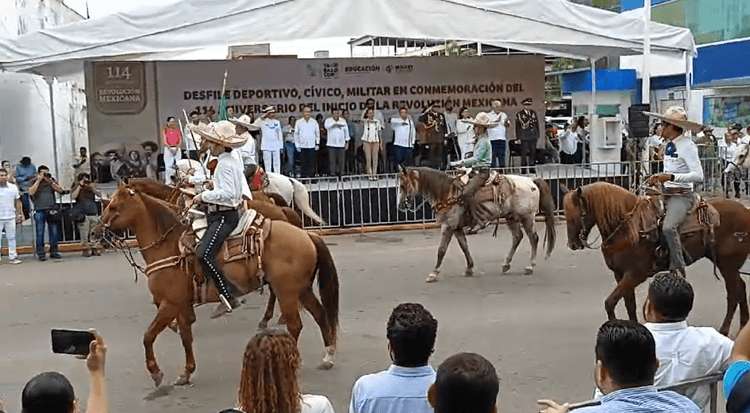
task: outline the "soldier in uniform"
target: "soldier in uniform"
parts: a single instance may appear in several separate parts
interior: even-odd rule
[[[437,103],[432,103],[419,119],[424,132],[424,144],[429,145],[429,163],[432,168],[442,169],[444,166],[444,146],[447,136],[447,127],[445,117],[443,113],[439,112]]]
[[[527,98],[522,101],[523,109],[516,114],[515,127],[516,138],[521,141],[521,158],[522,166],[526,166],[533,167],[535,164],[537,143],[540,136],[540,124],[536,112],[530,108],[533,102],[531,98]]]

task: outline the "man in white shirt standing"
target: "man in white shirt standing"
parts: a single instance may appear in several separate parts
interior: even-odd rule
[[[228,120],[236,126],[236,134],[246,141],[244,145],[232,151],[232,154],[243,164],[245,175],[258,164],[257,159],[257,149],[255,139],[251,136],[250,131],[257,131],[259,128],[251,123],[250,117],[244,114],[238,118],[232,118]]]
[[[457,122],[458,118],[457,114],[453,112],[453,104],[449,97],[449,99],[445,101],[444,108],[444,115],[446,122],[446,127],[447,139],[449,143],[449,152],[451,147],[452,148],[457,151],[456,155],[460,161],[462,158],[459,150],[458,149],[457,138],[458,134],[457,127]]]
[[[318,123],[315,119],[311,117],[311,109],[308,105],[303,108],[303,118],[296,121],[295,126],[295,145],[297,150],[300,154],[301,164],[301,173],[303,178],[313,177],[315,173],[316,159],[316,152],[319,148],[320,140],[320,128]]]
[[[263,160],[266,171],[270,172],[281,173],[281,160],[280,156],[283,145],[283,137],[281,123],[275,118],[276,114],[276,110],[274,106],[269,106],[264,109],[264,113],[254,124],[261,128],[261,150],[263,154]]]
[[[243,166],[231,153],[232,150],[241,147],[245,142],[245,138],[236,135],[236,127],[228,121],[220,121],[213,127],[198,128],[194,130],[202,136],[201,151],[208,152],[212,155],[218,155],[218,162],[212,177],[212,188],[196,195],[193,199],[194,203],[206,203],[208,207],[207,218],[208,225],[205,233],[196,249],[196,255],[205,275],[209,276],[215,283],[221,303],[214,311],[211,317],[215,318],[231,311],[240,305],[235,298],[236,290],[218,266],[217,255],[223,243],[238,224],[240,217],[238,209],[243,201],[243,195],[249,192]]]
[[[21,262],[18,258],[16,248],[16,224],[20,224],[23,220],[23,212],[20,194],[17,186],[9,181],[10,177],[9,172],[5,169],[0,169],[0,231],[5,231],[8,244],[9,254],[9,260],[11,264],[20,264]]]
[[[332,109],[332,116],[325,120],[324,125],[327,131],[327,143],[329,158],[329,163],[331,175],[341,177],[344,172],[344,159],[345,151],[348,146],[350,138],[347,122],[340,116],[341,113],[339,109]]]
[[[190,119],[190,123],[186,124],[183,128],[183,139],[185,144],[186,154],[189,159],[198,160],[199,141],[196,137],[191,131],[191,127],[195,127],[201,123],[199,115],[197,111],[192,111],[189,115]]]
[[[412,151],[415,143],[416,135],[416,131],[412,117],[408,113],[407,107],[399,107],[399,116],[392,118],[390,122],[394,132],[393,158],[394,166],[409,166],[412,162]]]
[[[501,111],[502,107],[502,103],[497,100],[492,102],[492,110],[489,114],[489,122],[493,124],[498,124],[497,126],[488,128],[488,133],[492,147],[492,167],[505,167],[506,137],[506,129],[510,124],[507,114]],[[494,162],[496,158],[498,162]]]
[[[649,286],[647,299],[644,305],[645,326],[650,330],[654,337],[659,365],[655,378],[655,386],[661,386],[709,375],[724,372],[730,363],[733,341],[721,334],[712,327],[692,327],[687,325],[686,319],[693,306],[694,292],[687,280],[677,274],[663,273],[655,276]],[[687,389],[684,394],[691,399],[704,411],[708,411],[710,395],[709,385]]]

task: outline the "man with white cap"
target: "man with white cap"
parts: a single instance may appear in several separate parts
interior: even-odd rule
[[[275,118],[276,114],[276,110],[274,106],[269,106],[264,109],[264,113],[260,118],[255,121],[254,125],[260,127],[261,133],[261,150],[263,153],[263,159],[265,170],[269,172],[281,173],[281,165],[280,154],[283,147],[283,137],[281,123]]]
[[[476,200],[474,195],[483,185],[489,178],[492,159],[492,147],[487,132],[487,128],[497,127],[498,123],[490,122],[490,116],[486,113],[480,112],[474,120],[468,119],[463,119],[458,121],[474,124],[475,142],[472,156],[463,160],[450,163],[454,166],[464,166],[473,167],[473,174],[464,188],[462,195],[462,200],[467,211],[472,220],[474,226],[473,230],[477,230],[482,224],[480,217],[479,204]]]
[[[196,203],[204,203],[208,205],[207,218],[208,226],[196,250],[196,256],[204,271],[216,284],[222,305],[218,306],[212,315],[213,319],[231,311],[238,306],[233,285],[229,283],[219,268],[216,258],[222,244],[239,222],[240,217],[238,209],[243,201],[243,195],[247,187],[243,165],[231,154],[232,150],[240,147],[245,144],[246,136],[238,136],[234,125],[227,121],[220,121],[214,127],[200,126],[193,130],[202,136],[201,151],[218,156],[218,162],[212,178],[212,188],[196,195],[192,201]]]
[[[255,139],[248,132],[260,130],[258,126],[253,125],[248,115],[244,114],[238,118],[229,119],[235,126],[237,135],[246,140],[246,144],[236,149],[231,153],[243,164],[245,173],[258,164],[257,157],[257,152]]]
[[[666,143],[664,155],[664,173],[654,174],[647,178],[647,184],[653,185],[659,183],[663,184],[666,203],[666,212],[662,229],[670,254],[670,271],[679,273],[684,276],[686,263],[684,259],[678,227],[684,220],[697,198],[694,192],[694,183],[702,182],[704,178],[703,171],[696,144],[688,137],[683,134],[686,129],[696,132],[703,129],[702,125],[689,121],[686,112],[682,107],[672,106],[662,115],[649,112],[644,113],[662,120],[661,136]]]

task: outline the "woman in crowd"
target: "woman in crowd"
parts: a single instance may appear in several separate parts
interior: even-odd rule
[[[589,136],[589,132],[586,128],[589,124],[588,119],[584,116],[580,116],[575,123],[571,131],[577,135],[577,147],[576,152],[574,156],[574,163],[580,164],[584,162],[584,146],[586,149],[586,160],[589,158],[590,152],[588,149]]]
[[[735,153],[738,147],[737,142],[739,139],[739,132],[735,130],[731,130],[724,135],[725,146],[721,150],[724,160],[723,168],[725,168],[728,163],[733,161]],[[723,184],[725,195],[729,199],[730,186],[734,187],[735,198],[740,198],[740,183],[735,174],[724,174]]]
[[[379,120],[375,119],[373,108],[368,108],[364,113],[362,118],[363,130],[362,140],[366,161],[366,172],[370,180],[377,180],[376,176],[377,172],[378,158],[378,154],[382,147],[381,131],[383,127]]]
[[[224,410],[223,413],[334,413],[333,407],[327,397],[316,395],[302,395],[300,388],[299,373],[301,359],[296,341],[286,330],[264,330],[251,339],[247,346],[244,354],[236,409]]]
[[[282,168],[282,173],[293,178],[294,174],[294,170],[296,146],[294,141],[295,137],[295,127],[296,119],[293,115],[288,118],[288,124],[282,128],[282,132],[284,140],[284,148],[285,162]]]
[[[460,120],[472,120],[469,114],[469,111],[467,107],[462,107],[458,113],[457,132],[457,140],[460,152],[461,159],[465,159],[467,154],[473,150],[474,133],[472,124],[468,122],[463,122]]]
[[[172,184],[172,176],[175,175],[176,162],[182,159],[181,152],[181,148],[182,138],[180,129],[176,124],[175,117],[168,117],[167,122],[163,130],[164,149],[165,181],[166,184]]]

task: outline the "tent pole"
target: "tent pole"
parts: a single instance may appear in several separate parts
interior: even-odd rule
[[[596,99],[596,91],[597,87],[596,82],[596,69],[595,65],[596,61],[594,58],[590,58],[589,60],[591,68],[591,101],[589,107],[589,121],[590,125],[589,136],[589,151],[594,140],[593,137],[593,133],[595,129]],[[586,156],[586,146],[584,142],[583,149],[583,161],[585,164]]]
[[[650,50],[651,46],[650,35],[651,9],[651,0],[646,0],[644,3],[644,39],[643,62],[642,85],[642,104],[650,104]]]
[[[58,153],[57,140],[56,125],[54,103],[54,90],[53,83],[54,79],[50,77],[45,79],[48,84],[49,88],[50,104],[51,124],[52,130],[53,154],[54,158],[54,169],[55,175],[59,181],[61,178],[58,163]]]
[[[477,52],[478,56],[482,56],[482,43],[477,42]]]
[[[692,55],[687,51],[685,52],[686,68],[686,86],[685,105],[685,109],[688,113],[691,107],[693,71],[693,62]]]

